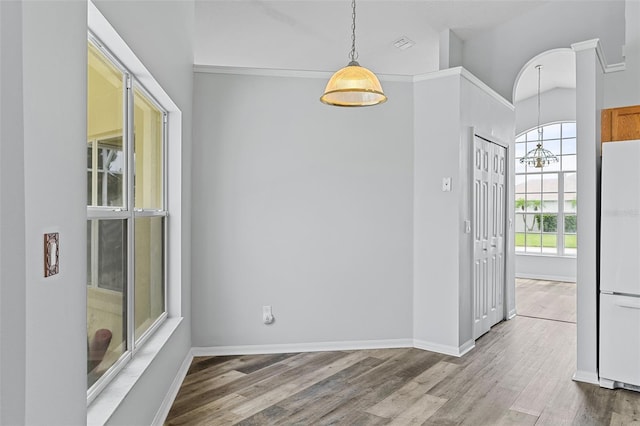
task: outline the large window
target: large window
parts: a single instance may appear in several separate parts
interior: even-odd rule
[[[520,158],[536,147],[538,140],[538,127],[517,136],[515,143],[516,160],[515,165],[515,199],[516,227],[515,240],[516,252],[565,256],[575,256],[577,247],[576,170],[576,128],[575,121],[543,125],[543,147],[558,156],[559,162],[540,168],[520,163]]]
[[[165,241],[167,216],[165,191],[166,113],[123,65],[90,36],[88,46],[88,104],[87,167],[87,348],[88,355],[87,376],[88,394],[90,398],[131,358],[150,332],[166,317]]]

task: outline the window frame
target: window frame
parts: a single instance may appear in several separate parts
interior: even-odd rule
[[[519,144],[525,146],[523,157],[529,150],[529,144],[533,142],[528,139],[529,133],[537,134],[539,128],[543,127],[543,145],[548,142],[559,142],[560,152],[555,153],[561,160],[558,170],[545,171],[545,169],[531,173],[528,165],[523,172],[518,172],[520,158],[517,154],[515,158],[516,165],[514,174],[516,179],[520,176],[524,177],[525,187],[524,192],[514,191],[514,203],[521,199],[520,195],[524,195],[525,208],[524,212],[519,212],[517,206],[515,214],[516,220],[521,220],[518,218],[530,216],[534,218],[539,215],[540,219],[538,232],[529,231],[526,226],[523,231],[515,230],[514,235],[524,234],[524,246],[515,245],[517,255],[575,258],[577,252],[567,252],[566,239],[567,235],[577,235],[577,232],[566,233],[565,221],[567,216],[578,216],[577,205],[574,211],[567,211],[565,204],[566,187],[565,183],[567,174],[577,174],[577,166],[570,170],[565,170],[562,162],[566,156],[576,156],[577,146],[577,134],[564,136],[564,124],[577,124],[572,120],[565,120],[545,123],[526,130],[516,135],[515,140],[516,149]],[[544,212],[544,195],[555,194],[557,202],[557,210],[552,212]],[[556,216],[556,227],[555,232],[545,232],[543,219],[545,214],[552,214]],[[544,252],[543,235],[554,235],[556,240],[555,252]],[[557,190],[553,192],[545,192],[544,187],[545,176],[555,175],[557,179]],[[539,235],[540,241],[540,251],[527,251],[528,235]],[[540,211],[528,212],[529,194],[535,194],[540,196]],[[535,177],[540,176],[541,182],[540,192],[529,192],[529,177]],[[546,138],[544,134],[544,129],[556,125],[560,125],[560,133],[558,137]],[[576,148],[571,152],[565,153],[564,141],[575,140]],[[577,195],[577,191],[569,192]]]
[[[169,109],[164,107],[136,77],[118,59],[90,29],[86,40],[115,67],[123,74],[123,101],[122,144],[124,156],[123,179],[123,206],[95,206],[87,201],[87,221],[104,220],[121,220],[125,221],[127,238],[126,247],[126,306],[124,322],[126,331],[126,348],[123,353],[87,391],[87,404],[91,403],[117,376],[122,369],[133,359],[144,344],[161,326],[169,316],[169,202],[168,194],[169,188],[168,175]],[[135,223],[137,218],[163,218],[163,267],[162,271],[163,281],[163,311],[145,331],[136,340],[135,309]],[[135,208],[135,176],[134,99],[136,91],[140,92],[144,99],[160,111],[161,115],[161,178],[162,192],[161,209]],[[102,138],[95,138],[87,141],[86,149],[93,143],[93,157],[97,156],[96,148]],[[91,287],[110,292],[115,290],[100,288],[92,279]],[[92,158],[92,167],[98,165]],[[102,172],[93,168],[91,172]],[[88,270],[87,275],[92,274],[93,270]]]

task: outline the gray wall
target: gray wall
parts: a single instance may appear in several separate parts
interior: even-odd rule
[[[24,144],[22,81],[22,4],[18,2],[0,2],[0,112],[0,330],[0,425],[17,425],[25,423],[25,382],[26,328],[25,305],[26,301],[25,276],[25,244],[24,235],[25,229],[24,206]]]
[[[459,298],[458,213],[460,200],[461,180],[459,172],[461,127],[460,122],[460,75],[451,75],[417,82],[414,89],[415,138],[414,227],[414,339],[434,346],[438,345],[452,353],[456,353],[459,346]],[[452,192],[441,192],[442,177],[452,177]]]
[[[624,26],[625,2],[621,0],[597,0],[595,1],[560,1],[548,2],[515,19],[497,26],[481,35],[465,42],[463,50],[463,66],[507,99],[511,101],[513,87],[518,73],[531,58],[547,50],[563,47],[568,48],[574,43],[596,38],[600,39],[609,63],[617,63],[622,61],[622,47],[625,42],[625,30]]]
[[[318,101],[326,83],[326,78],[283,77],[196,73],[194,101],[193,224],[195,231],[193,237],[193,344],[200,347],[398,339],[412,338],[412,314],[413,99],[411,82],[382,82],[390,101],[374,108],[345,109],[326,106]],[[262,305],[272,305],[276,322],[268,327],[261,322]]]
[[[503,98],[494,95],[494,90],[484,87],[484,82],[477,81],[473,83],[469,78],[464,78],[461,83],[461,125],[465,128],[473,127],[476,133],[495,142],[507,147],[507,172],[506,217],[504,246],[505,260],[505,307],[506,315],[510,317],[515,314],[515,294],[514,267],[515,261],[514,230],[508,223],[513,223],[514,215],[514,205],[507,200],[514,200],[514,174],[509,172],[509,165],[514,163],[514,147],[515,115],[512,105]],[[460,322],[460,338],[461,343],[472,337],[472,329],[467,327],[471,327],[473,311],[471,305],[467,307],[461,303]],[[461,203],[466,203],[465,209],[470,218],[473,210],[471,204],[472,196],[471,181],[472,177],[468,176],[469,188],[467,193],[461,197]],[[471,282],[472,276],[470,270],[471,260],[467,260],[461,265],[469,275],[461,274],[461,285],[465,286],[470,295],[471,286],[464,283]],[[466,246],[462,245],[469,253],[473,254],[473,241],[471,235],[460,233],[460,241],[466,241]],[[463,149],[463,154],[468,160],[472,155],[472,141],[469,140],[466,149]],[[467,303],[471,303],[471,297],[460,291]],[[468,163],[462,170],[472,171],[473,167]],[[457,229],[462,229],[460,222]]]
[[[473,150],[472,126],[477,134],[513,146],[514,113],[510,105],[494,96],[487,87],[479,87],[473,77],[461,69],[432,73],[416,83],[414,90],[415,119],[414,128],[415,137],[414,228],[414,336],[419,347],[455,354],[463,352],[473,344],[472,274],[473,250],[472,233],[464,233],[464,220],[472,220],[471,165],[469,159]],[[513,288],[513,263],[512,230],[509,230],[505,243],[505,250],[511,263],[506,272],[508,292],[507,311],[513,310],[514,300],[509,288]],[[441,185],[443,177],[452,177],[452,192],[442,192]],[[513,217],[512,206],[508,216]],[[512,179],[507,187],[512,187]]]
[[[461,164],[466,151],[461,145],[464,129],[475,125],[480,133],[511,143],[514,127],[514,114],[510,107],[455,73],[445,71],[442,78],[418,82],[383,82],[390,102],[376,108],[344,109],[327,107],[316,100],[327,80],[310,77],[284,77],[196,72],[194,103],[194,194],[193,217],[194,233],[193,344],[197,347],[292,344],[417,338],[423,343],[452,353],[471,339],[469,256],[461,253],[460,228],[468,189],[464,187]],[[277,322],[268,327],[261,323],[261,306],[272,305]],[[455,190],[444,194],[440,187],[442,176],[452,176]]]
[[[0,278],[2,345],[0,349],[2,407],[2,424],[57,425],[77,425],[86,423],[86,266],[86,124],[87,4],[83,2],[1,2],[0,21],[2,106],[0,128],[2,134],[0,188],[1,273]],[[99,5],[118,30],[183,111],[185,155],[184,202],[183,241],[176,244],[185,258],[183,280],[184,315],[189,314],[189,237],[190,133],[191,123],[193,2],[106,2]],[[128,396],[114,416],[113,423],[149,425],[190,346],[190,321],[188,317]],[[43,233],[60,232],[60,274],[43,279],[42,253]]]
[[[24,161],[25,180],[26,302],[26,425],[58,425],[83,424],[86,413],[86,218],[86,37],[87,5],[82,2],[48,2],[24,1],[23,5]],[[50,278],[43,278],[43,233],[60,232],[60,273]]]

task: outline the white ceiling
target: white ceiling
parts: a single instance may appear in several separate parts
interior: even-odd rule
[[[297,70],[334,71],[346,65],[351,44],[351,2],[347,0],[196,0],[195,64],[202,65]],[[379,74],[392,75],[416,75],[438,70],[438,33],[450,27],[463,41],[484,30],[513,18],[545,3],[544,1],[506,0],[493,1],[481,0],[357,0],[356,43],[360,64]],[[398,50],[392,43],[403,35],[416,42],[414,46],[406,50]]]

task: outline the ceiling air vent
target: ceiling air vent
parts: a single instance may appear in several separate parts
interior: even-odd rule
[[[405,50],[415,45],[415,42],[405,36],[403,36],[393,42],[393,45],[397,48],[401,50]]]

